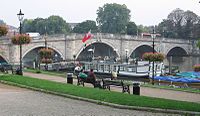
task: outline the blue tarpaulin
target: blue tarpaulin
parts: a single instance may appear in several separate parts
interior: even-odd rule
[[[176,76],[184,77],[189,78],[200,78],[200,72],[196,72],[192,71],[191,72],[187,72],[177,73]]]
[[[198,83],[199,82],[200,84],[200,78],[194,78],[182,77],[168,76],[156,76],[155,75],[154,80],[160,80],[172,82],[170,81],[175,82],[191,83]]]

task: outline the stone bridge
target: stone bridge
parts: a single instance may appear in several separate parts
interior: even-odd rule
[[[117,58],[123,61],[128,58],[141,58],[144,52],[153,52],[152,45],[153,41],[151,37],[131,36],[127,35],[123,35],[105,34],[98,33],[93,35],[93,37],[84,43],[82,43],[82,39],[84,35],[80,34],[61,35],[41,36],[37,38],[32,38],[31,44],[23,45],[22,54],[23,62],[32,62],[39,59],[38,52],[39,48],[44,48],[45,44],[45,36],[47,40],[47,46],[55,51],[53,56],[54,61],[63,60],[86,60],[90,58],[98,57],[103,58]],[[156,52],[160,52],[168,56],[172,55],[175,56],[183,56],[197,54],[199,53],[197,48],[195,45],[196,42],[187,40],[157,37],[154,39],[155,45],[154,49]],[[2,37],[0,44],[1,50],[0,54],[1,58],[0,57],[1,62],[4,61],[11,63],[19,63],[19,46],[13,45],[8,37]]]

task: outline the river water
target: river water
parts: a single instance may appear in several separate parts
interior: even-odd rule
[[[196,64],[200,64],[200,57],[194,56],[189,56],[187,57],[171,57],[173,58],[168,57],[164,60],[164,64],[167,66],[168,66],[170,65],[170,61],[171,61],[171,66],[175,66],[179,68],[177,69],[181,72],[189,71],[193,71],[193,66]]]

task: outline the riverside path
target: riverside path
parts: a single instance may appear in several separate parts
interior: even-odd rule
[[[192,93],[180,91],[169,90],[163,89],[154,88],[144,87],[140,87],[140,95],[145,96],[161,98],[176,100],[181,101],[195,102],[200,103],[200,94],[198,93]],[[38,74],[34,73],[24,72],[24,75],[27,76],[36,78],[45,79],[47,80],[59,82],[66,83],[66,78],[56,76],[52,76],[43,74]],[[121,88],[113,87],[111,87],[111,91],[116,91],[121,92]],[[73,84],[77,85],[77,79],[72,80],[74,81]],[[87,84],[86,82],[86,86],[92,87],[91,84]],[[130,86],[130,90],[132,94],[132,86]]]
[[[119,109],[110,107],[87,102],[78,100],[75,100],[63,97],[53,95],[39,92],[25,89],[11,86],[2,84],[0,84],[0,115],[3,116],[170,116],[180,116],[176,114],[156,113],[148,112],[144,111],[140,111],[123,109]]]

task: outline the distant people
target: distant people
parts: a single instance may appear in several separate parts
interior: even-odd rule
[[[90,69],[90,73],[89,71],[88,76],[86,80],[88,81],[86,82],[89,82],[93,84],[94,85],[95,85],[96,79],[96,77],[93,71],[93,69]]]
[[[20,75],[20,69],[21,68],[17,67],[16,72],[17,75]]]
[[[86,74],[85,74],[83,69],[82,68],[78,76],[80,79],[87,80],[85,79],[89,76]]]
[[[111,80],[116,80],[117,78],[117,72],[113,71],[111,73]]]
[[[138,65],[138,59],[136,59],[135,62],[136,65]]]
[[[78,76],[81,70],[81,67],[77,65],[74,70],[75,75]]]
[[[114,62],[117,62],[117,58],[115,57],[113,58]]]

